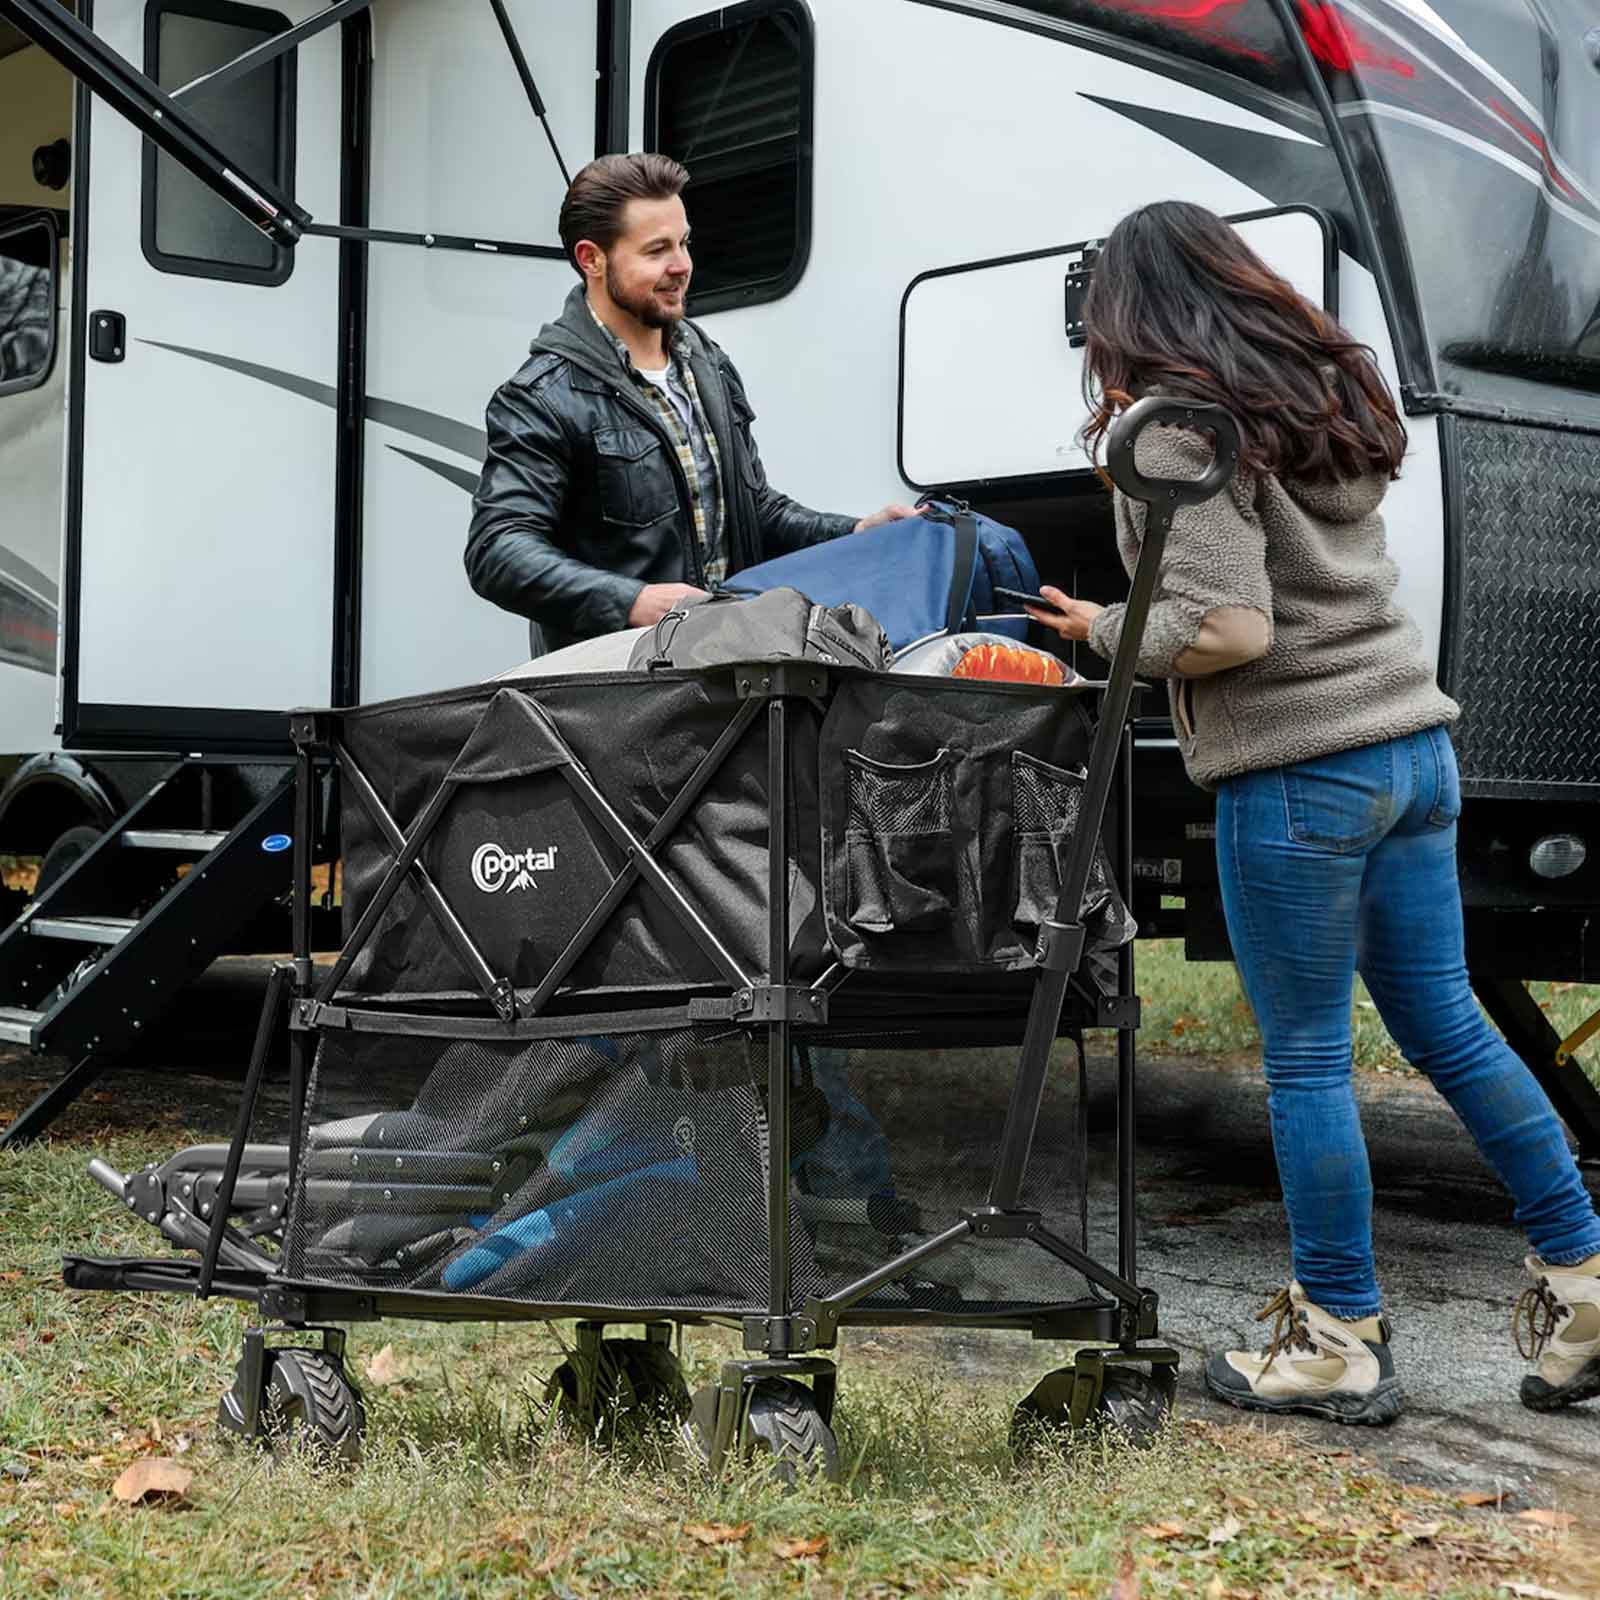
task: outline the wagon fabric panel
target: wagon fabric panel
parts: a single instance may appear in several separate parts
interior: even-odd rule
[[[683,993],[727,984],[727,971],[686,928],[683,907],[702,921],[741,973],[763,982],[769,965],[769,724],[741,696],[739,671],[733,668],[508,681],[336,714],[345,747],[402,834],[448,789],[418,859],[491,969],[522,993],[535,988],[698,772],[705,782],[669,833],[646,851],[683,899],[676,911],[656,883],[634,881],[563,980],[562,998]],[[1052,913],[1093,733],[1087,695],[1079,690],[971,683],[829,667],[825,694],[788,701],[786,827],[789,982],[811,982],[836,961],[858,973],[999,974],[1029,970],[1040,918]],[[480,993],[410,882],[401,888],[351,966],[343,990],[374,999],[476,1000]],[[346,938],[394,862],[397,850],[347,784],[341,794]],[[1133,934],[1101,850],[1086,903],[1093,941],[1112,948]],[[742,715],[748,723],[714,763],[707,759]]]

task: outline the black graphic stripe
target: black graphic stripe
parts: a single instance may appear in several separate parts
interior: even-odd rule
[[[486,433],[447,417],[393,401],[369,397],[364,407],[367,419],[480,461],[487,451]],[[285,371],[203,350],[146,338],[141,343],[210,364],[333,408],[337,399],[336,388]],[[410,456],[421,462],[427,458]],[[476,485],[476,474],[470,480]]]

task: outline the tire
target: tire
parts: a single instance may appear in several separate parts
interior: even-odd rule
[[[1122,1368],[1107,1374],[1101,1397],[1093,1416],[1102,1426],[1116,1430],[1135,1448],[1149,1448],[1161,1435],[1171,1417],[1172,1399],[1170,1387],[1152,1375],[1132,1368]]]
[[[624,1430],[676,1424],[689,1414],[690,1397],[679,1363],[669,1347],[644,1339],[601,1339],[592,1408],[586,1413],[579,1408],[580,1386],[575,1357],[566,1359],[555,1370],[546,1384],[546,1401],[563,1420],[587,1435],[608,1440]]]
[[[85,824],[69,828],[57,837],[43,858],[36,878],[33,896],[36,900],[69,871],[103,836],[103,829]]]
[[[1070,1384],[1057,1384],[1052,1381],[1071,1372],[1051,1374],[1014,1409],[1011,1433],[1012,1448],[1020,1452],[1041,1445],[1070,1448],[1082,1433],[1113,1432],[1134,1448],[1149,1448],[1161,1435],[1171,1415],[1174,1385],[1170,1375],[1158,1375],[1131,1367],[1113,1367],[1106,1372],[1102,1392],[1080,1430],[1074,1430],[1063,1401],[1071,1392]]]
[[[788,1378],[765,1378],[752,1385],[741,1453],[747,1458],[768,1458],[773,1476],[790,1487],[804,1479],[819,1478],[835,1484],[841,1480],[838,1446],[833,1432],[822,1417],[809,1387]],[[697,1395],[691,1420],[684,1424],[681,1432],[692,1454],[703,1464],[710,1462],[710,1426],[715,1415],[716,1397],[713,1385]]]
[[[342,1364],[323,1354],[302,1349],[284,1349],[269,1353],[269,1365],[260,1418],[260,1431],[274,1449],[306,1445],[351,1465],[359,1461],[366,1422],[363,1401],[343,1374]]]

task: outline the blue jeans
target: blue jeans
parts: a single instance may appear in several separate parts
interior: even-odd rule
[[[1468,985],[1455,851],[1461,789],[1453,749],[1443,727],[1410,736],[1224,781],[1217,792],[1217,852],[1225,915],[1242,982],[1262,1034],[1273,1140],[1290,1228],[1294,1274],[1314,1303],[1342,1319],[1369,1316],[1381,1307],[1371,1248],[1372,1181],[1353,1090],[1351,1021],[1354,974],[1359,970],[1392,1037],[1410,1062],[1445,1096],[1515,1199],[1515,1215],[1538,1253],[1553,1264],[1568,1264],[1600,1252],[1600,1223],[1549,1102],[1522,1061],[1486,1022]]]

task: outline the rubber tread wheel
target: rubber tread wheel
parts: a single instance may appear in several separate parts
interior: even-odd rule
[[[606,1338],[600,1341],[592,1411],[585,1416],[579,1409],[580,1385],[575,1355],[560,1363],[546,1383],[546,1400],[564,1420],[597,1437],[614,1437],[619,1429],[660,1421],[671,1423],[687,1416],[691,1400],[678,1361],[668,1346],[641,1339]]]
[[[269,1352],[269,1366],[261,1412],[260,1429],[273,1445],[310,1443],[335,1458],[352,1464],[359,1461],[366,1420],[363,1402],[344,1375],[341,1364],[318,1352],[292,1348]]]
[[[636,1406],[669,1424],[679,1422],[690,1413],[691,1397],[679,1360],[668,1345],[646,1340],[617,1340],[634,1393]]]
[[[1136,1448],[1146,1448],[1154,1444],[1171,1416],[1172,1398],[1169,1387],[1147,1373],[1132,1368],[1122,1368],[1107,1373],[1101,1397],[1092,1415],[1095,1420],[1118,1431]]]
[[[746,1428],[747,1450],[770,1453],[773,1473],[785,1484],[796,1484],[801,1478],[820,1477],[831,1483],[841,1479],[838,1448],[834,1434],[821,1415],[810,1388],[789,1378],[763,1378],[752,1386]]]
[[[1147,1448],[1157,1440],[1171,1415],[1174,1383],[1134,1368],[1120,1367],[1107,1370],[1100,1398],[1085,1420],[1085,1432],[1097,1427],[1113,1429],[1135,1448]],[[1067,1412],[1059,1406],[1040,1401],[1038,1388],[1014,1408],[1011,1437],[1014,1450],[1049,1441],[1058,1445],[1070,1443],[1074,1434]]]

